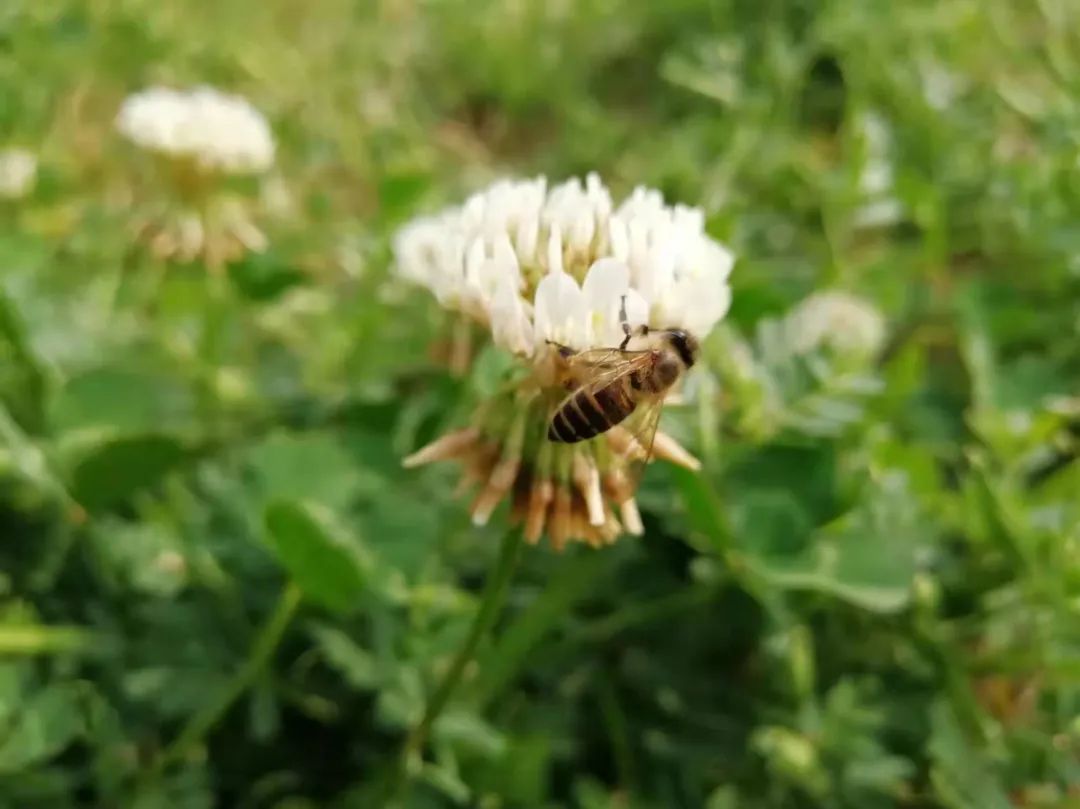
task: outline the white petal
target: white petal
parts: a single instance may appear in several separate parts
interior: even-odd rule
[[[702,241],[700,251],[697,258],[700,263],[700,273],[710,275],[726,280],[730,274],[734,264],[734,255],[725,247],[714,240],[706,238]]]
[[[641,293],[632,288],[626,291],[625,308],[626,319],[632,330],[636,330],[641,326],[649,323],[650,306],[648,301]]]
[[[440,303],[446,305],[457,306],[465,294],[466,284],[465,261],[465,243],[460,235],[454,234],[438,247],[438,256],[436,260],[431,281],[431,287]]]
[[[664,317],[666,326],[684,328],[701,338],[708,334],[718,321],[726,314],[731,302],[731,288],[721,279],[714,276],[701,276],[699,277],[686,279],[673,286],[664,297],[658,317]]]
[[[612,200],[609,191],[595,172],[590,172],[586,178],[586,194],[592,206],[598,215],[598,219],[602,222],[608,218],[612,211]]]
[[[628,260],[634,280],[639,286],[646,287],[647,265],[649,257],[649,234],[646,224],[639,220],[633,220],[628,223],[627,227],[629,242]]]
[[[583,286],[583,292],[588,313],[587,318],[592,344],[604,346],[617,345],[623,337],[620,315],[622,300],[629,290],[629,268],[622,262],[616,259],[607,258],[594,261],[587,274]]]
[[[587,251],[592,242],[595,231],[595,222],[591,215],[581,216],[574,219],[568,236],[569,243],[573,249],[580,253]]]
[[[547,247],[547,268],[549,273],[563,273],[564,271],[562,256],[562,242],[560,229],[557,223],[552,224]]]
[[[625,221],[620,218],[616,217],[609,220],[608,225],[608,231],[612,256],[623,261],[628,261],[630,251],[629,234]]]
[[[500,273],[510,276],[515,290],[519,289],[521,284],[521,274],[518,260],[508,235],[502,234],[495,238],[494,243],[493,257],[498,267]]]
[[[667,244],[659,244],[648,252],[637,264],[634,268],[634,285],[650,300],[661,300],[665,298],[671,289],[675,281],[676,256],[671,245]]]
[[[539,216],[529,216],[522,218],[517,227],[514,236],[514,242],[521,264],[531,265],[536,263],[537,249],[539,238]]]
[[[486,267],[487,263],[485,246],[481,238],[475,238],[469,246],[465,256],[463,294],[463,299],[467,306],[482,306],[484,299]]]
[[[472,227],[477,227],[483,221],[485,205],[485,195],[481,194],[474,194],[467,199],[461,211],[461,217],[463,224]]]
[[[498,284],[493,297],[490,312],[490,317],[493,339],[499,345],[515,353],[528,355],[532,353],[534,341],[532,324],[525,310],[524,304],[513,281],[507,276],[503,276],[503,280]]]
[[[601,258],[592,264],[584,280],[582,290],[591,303],[603,301],[615,296],[621,295],[630,286],[630,276],[629,269],[625,263],[613,258]]]
[[[674,218],[676,226],[681,230],[689,234],[703,233],[705,220],[704,212],[699,208],[677,204],[674,208]]]
[[[585,301],[583,293],[572,276],[561,272],[551,272],[543,277],[537,287],[534,304],[534,333],[536,345],[541,345],[547,340],[575,348],[585,348],[587,335]]]

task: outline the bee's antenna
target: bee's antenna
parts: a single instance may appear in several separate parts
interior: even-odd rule
[[[619,347],[620,350],[625,350],[630,340],[634,335],[634,331],[629,322],[626,306],[627,294],[623,294],[621,297],[619,318],[622,329],[625,336]],[[638,330],[640,336],[648,335],[650,330],[647,324],[642,324]]]
[[[632,331],[628,319],[626,308],[626,304],[627,294],[621,295],[620,312],[620,323],[625,336],[619,347],[620,350],[625,350],[632,335]]]

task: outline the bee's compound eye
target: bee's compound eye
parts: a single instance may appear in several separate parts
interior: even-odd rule
[[[692,367],[695,363],[698,350],[698,344],[696,339],[692,335],[681,329],[674,329],[669,332],[669,339],[671,347],[676,351],[686,368]]]

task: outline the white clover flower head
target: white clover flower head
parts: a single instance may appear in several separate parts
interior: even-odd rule
[[[203,86],[188,90],[178,90],[165,87],[153,87],[130,96],[124,102],[116,118],[116,127],[123,136],[140,147],[173,158],[192,160],[201,170],[225,174],[252,174],[264,172],[274,161],[275,144],[267,120],[246,99]]]
[[[639,187],[616,208],[609,191],[594,173],[583,182],[576,178],[548,189],[547,180],[501,181],[470,197],[463,205],[413,222],[398,232],[394,245],[397,270],[405,277],[429,288],[443,306],[466,313],[490,328],[495,343],[519,355],[532,356],[550,340],[577,349],[615,346],[621,339],[620,306],[625,295],[628,319],[633,326],[686,329],[701,339],[725,315],[731,300],[727,279],[734,261],[731,252],[704,232],[704,213],[698,208],[665,204],[659,192]]]
[[[451,458],[464,464],[467,482],[481,486],[471,511],[475,522],[485,523],[502,498],[511,495],[514,519],[524,522],[526,539],[535,542],[546,531],[556,548],[574,539],[598,546],[612,542],[621,532],[640,533],[643,527],[635,505],[628,457],[640,447],[621,425],[579,444],[560,444],[546,440],[551,404],[567,392],[544,373],[562,356],[551,344],[573,351],[618,347],[625,336],[623,314],[631,329],[683,329],[701,340],[727,312],[731,297],[728,279],[734,261],[731,252],[704,232],[704,212],[687,206],[666,204],[658,191],[639,188],[617,206],[597,174],[550,187],[545,178],[499,181],[468,198],[463,205],[412,221],[393,240],[398,274],[429,289],[443,307],[488,328],[493,342],[521,358],[523,367],[535,369],[515,390],[482,406],[475,424],[442,437],[406,459],[408,467]],[[697,461],[665,433],[656,433],[653,455],[696,469]]]
[[[809,354],[822,349],[831,350],[841,355],[872,356],[878,352],[885,339],[885,321],[880,311],[870,302],[844,291],[832,290],[814,293],[799,303],[785,318],[788,338],[795,353]]]
[[[0,198],[7,199],[19,199],[30,193],[36,181],[38,163],[36,155],[27,150],[18,148],[0,149]]]

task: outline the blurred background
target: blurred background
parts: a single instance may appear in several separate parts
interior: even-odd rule
[[[668,408],[665,425],[706,462],[697,476],[658,464],[647,471],[640,500],[647,533],[604,550],[528,548],[497,631],[441,720],[405,805],[606,809],[809,807],[1080,807],[1080,172],[1080,10],[1067,0],[864,0],[328,0],[304,5],[285,0],[6,0],[0,8],[0,807],[373,808],[405,735],[468,628],[506,520],[473,528],[449,467],[403,472],[400,457],[464,419],[501,365],[486,349],[463,377],[449,372],[434,349],[450,325],[428,294],[393,277],[390,238],[409,217],[455,203],[497,177],[600,173],[619,198],[641,183],[706,211],[708,231],[736,252],[731,313],[709,339],[682,406]],[[184,178],[115,125],[124,99],[155,84],[184,89],[206,84],[243,97],[267,120],[276,150],[257,170],[216,178],[214,217],[190,224]]]

